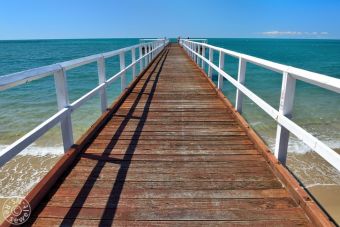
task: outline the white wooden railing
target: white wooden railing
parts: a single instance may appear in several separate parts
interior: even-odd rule
[[[54,76],[58,107],[59,111],[9,146],[5,149],[0,157],[0,167],[2,166],[23,150],[34,142],[54,126],[60,122],[64,150],[66,151],[74,144],[71,113],[81,106],[91,98],[99,93],[101,104],[101,111],[104,112],[107,110],[107,102],[106,87],[118,79],[121,78],[121,92],[127,87],[126,80],[126,74],[127,70],[132,69],[132,75],[134,80],[138,72],[136,68],[138,63],[140,72],[155,58],[168,43],[169,41],[165,39],[158,39],[151,42],[147,42],[117,50],[64,62],[11,74],[0,77],[0,91],[11,88],[30,81],[52,75]],[[68,70],[91,63],[97,62],[99,85],[72,103],[69,102],[67,83],[66,79]],[[110,58],[115,56],[119,56],[120,66],[120,71],[109,79],[106,79],[106,74],[105,59]],[[125,61],[125,53],[131,51],[131,58],[132,63],[126,66]],[[139,58],[136,60],[136,49],[139,49]]]
[[[200,67],[204,69],[204,63],[208,64],[208,76],[212,78],[212,69],[218,73],[218,81],[217,86],[220,90],[223,85],[223,77],[236,87],[236,92],[235,109],[242,114],[242,106],[244,94],[255,103],[278,123],[277,128],[275,149],[274,153],[277,158],[282,164],[286,164],[287,153],[289,138],[289,133],[293,133],[298,138],[302,141],[334,167],[340,171],[340,155],[295,123],[291,120],[295,93],[295,88],[296,80],[300,80],[326,89],[340,94],[340,79],[335,78],[320,74],[284,65],[221,48],[204,43],[192,41],[187,39],[181,39],[180,43],[190,57],[198,64],[201,62]],[[280,106],[278,111],[262,99],[244,86],[247,62],[251,63],[276,72],[282,73],[283,79],[281,91]],[[223,70],[224,66],[224,56],[228,55],[239,59],[238,76],[237,81]],[[213,63],[214,50],[219,53],[219,66]],[[204,55],[208,49],[208,58]]]

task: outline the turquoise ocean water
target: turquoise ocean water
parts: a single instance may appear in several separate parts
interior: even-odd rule
[[[298,40],[276,39],[209,39],[207,43],[284,64],[340,78],[340,40]],[[0,41],[0,76],[11,73],[117,49],[139,43],[139,39],[81,39],[79,40],[41,40],[19,41]],[[4,91],[0,91],[0,153],[3,148],[15,141],[52,115],[57,111],[53,76],[45,78]],[[336,150],[340,148],[340,95],[298,81],[293,116],[293,120],[305,129]],[[28,171],[21,174],[26,176],[29,170],[35,172],[28,178],[21,176],[24,185],[21,191],[13,190],[13,185],[15,181],[11,176],[11,167],[3,168],[0,178],[1,187],[0,196],[6,197],[13,193],[22,194],[37,182],[42,173],[46,172],[62,153],[59,127],[56,127],[23,152],[20,157],[26,155],[31,158],[15,162],[12,166],[23,165]],[[298,140],[292,136],[289,148],[288,164],[306,185],[327,184],[340,185],[340,178],[339,173],[312,153]],[[271,105],[277,109],[279,104],[282,76],[248,63],[246,77],[246,86]],[[94,88],[98,83],[96,64],[91,64],[68,71],[67,78],[70,97],[72,102]],[[248,99],[244,101],[244,116],[271,148],[273,148],[276,129],[276,124],[267,115]],[[79,137],[97,118],[100,114],[100,105],[98,96],[72,114],[75,138]],[[225,56],[225,70],[236,78],[237,72],[237,59]],[[118,56],[107,61],[107,77],[113,76],[119,69]],[[120,81],[116,81],[108,90],[110,103],[120,94]],[[235,90],[232,85],[225,80],[223,91],[233,103],[235,98]],[[35,162],[40,159],[40,165],[32,164],[29,160]],[[126,57],[127,64],[131,61],[129,53]],[[128,72],[128,80],[131,81],[131,72]],[[218,56],[216,52],[214,58],[217,64]],[[215,72],[213,79],[218,80]]]

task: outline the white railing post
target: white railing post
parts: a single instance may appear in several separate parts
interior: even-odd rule
[[[197,52],[200,56],[201,52],[200,54],[201,48],[201,47],[198,43],[197,48]],[[200,65],[200,58],[201,57],[197,56],[197,63],[196,61],[197,65]]]
[[[194,48],[194,44],[192,43],[190,43],[190,48],[191,52],[190,50],[191,56],[191,58],[194,59],[194,52],[193,54]]]
[[[184,47],[184,45],[186,45],[185,48],[189,57],[191,56],[191,52],[189,51],[190,47],[190,43],[189,43],[186,41],[182,43]]]
[[[125,52],[123,52],[125,51],[121,52],[119,56],[120,56],[120,69],[121,71],[125,69]],[[126,72],[124,72],[123,74],[122,72],[121,79],[121,89],[123,92],[126,87]]]
[[[149,57],[148,62],[149,65],[152,60],[151,46],[150,42],[148,45],[149,49],[148,47],[148,52],[151,53],[147,56]]]
[[[213,49],[211,48],[209,48],[209,62],[213,63]],[[208,71],[208,77],[212,79],[212,68],[209,64]]]
[[[132,65],[133,63],[132,70],[132,74],[134,80],[136,77],[136,53],[135,48],[132,48],[131,51]]]
[[[150,63],[152,61],[153,57],[153,51],[152,53],[153,47],[153,43],[150,43]]]
[[[190,46],[191,44],[188,42],[186,42],[187,46],[187,50],[189,57],[191,57]]]
[[[292,117],[292,113],[294,101],[296,83],[296,79],[292,78],[287,72],[283,72],[283,76],[281,93],[280,102],[279,113],[285,116],[290,119]],[[279,124],[277,126],[276,140],[275,149],[275,155],[278,160],[283,164],[285,165],[287,156],[288,145],[289,139],[289,131],[285,128]]]
[[[191,49],[191,45],[188,41],[186,44],[187,44],[187,49],[189,57],[193,56],[191,54],[190,47]]]
[[[143,70],[147,65],[147,57],[146,56],[147,52],[147,48],[145,44],[142,46],[142,50],[144,50],[143,59],[143,66],[144,64]]]
[[[193,54],[191,50],[192,50],[192,43],[188,42],[188,51],[190,58],[193,58]]]
[[[194,51],[194,45],[195,44],[191,43],[192,44],[191,48],[192,52],[191,51],[192,55],[192,56],[193,61],[195,56]]]
[[[194,54],[195,52],[194,57],[194,62],[198,63],[197,62],[197,58],[198,58],[196,54],[197,52],[197,44],[194,44]]]
[[[202,57],[205,58],[205,46],[202,46]],[[204,71],[204,65],[205,67],[204,62],[204,61],[202,58],[201,67]]]
[[[161,47],[157,50],[157,54],[162,50],[163,42],[161,41],[156,44],[156,48]]]
[[[189,43],[190,53],[191,60],[192,59],[194,59],[193,46],[195,44]]]
[[[219,57],[219,67],[222,71],[224,67],[224,54],[221,50],[220,52]],[[223,77],[219,72],[218,77],[218,89],[222,90],[223,88]]]
[[[142,45],[140,45],[139,48],[139,57],[140,59],[143,55],[142,50]],[[140,72],[144,71],[143,70],[143,59],[141,59],[140,62]]]
[[[198,54],[199,54],[199,48],[198,44],[195,44],[195,52]],[[198,55],[196,55],[194,56],[196,56],[195,61],[197,65],[198,63],[198,59],[199,59]]]
[[[155,58],[157,54],[157,49],[156,51],[157,45],[156,41],[154,44],[153,42],[154,50],[154,58]]]
[[[97,60],[98,74],[98,79],[99,85],[100,85],[106,82],[105,62],[105,61],[104,57],[102,57]],[[107,109],[107,101],[106,86],[104,86],[99,92],[101,104],[101,110],[103,114]]]
[[[149,56],[147,55],[148,53],[148,46],[146,43],[145,48],[145,56],[146,54],[145,61],[145,66],[146,68],[149,63]]]
[[[238,82],[242,84],[244,84],[245,81],[246,65],[247,62],[242,58],[239,58],[238,76]],[[235,109],[240,113],[242,113],[243,99],[243,94],[237,87],[236,92]]]
[[[60,110],[69,106],[69,101],[67,85],[66,76],[65,72],[62,69],[54,73],[55,86],[58,108]],[[74,143],[73,138],[73,134],[71,117],[71,113],[70,108],[66,115],[61,121],[61,130],[63,143],[64,151],[66,152],[73,144]]]

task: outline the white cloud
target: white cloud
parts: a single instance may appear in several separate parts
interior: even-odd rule
[[[330,34],[327,32],[310,32],[292,31],[278,31],[274,30],[276,31],[268,31],[259,33],[262,35],[269,36],[322,36]]]

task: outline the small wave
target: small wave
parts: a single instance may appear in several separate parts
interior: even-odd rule
[[[28,147],[19,153],[18,155],[23,156],[27,155],[38,156],[54,155],[57,156],[64,154],[63,148],[61,147],[45,147],[35,146],[33,143],[32,145]],[[0,145],[0,155],[2,155],[6,152],[4,152],[5,149],[8,145]]]
[[[315,184],[310,184],[305,186],[305,188],[310,188],[320,186],[339,186],[339,184],[327,184],[317,183],[313,183]]]
[[[313,150],[303,142],[301,140],[294,138],[290,138],[288,149],[288,152],[293,153],[304,154]],[[332,149],[340,149],[340,141],[328,140],[329,141],[325,140],[321,141],[323,142]],[[264,138],[268,145],[271,150],[274,151],[275,149],[275,138]]]

